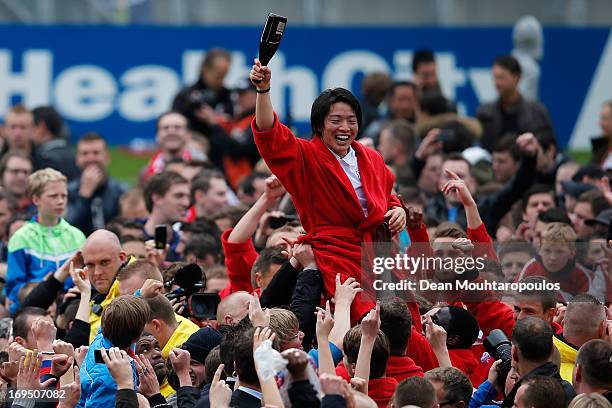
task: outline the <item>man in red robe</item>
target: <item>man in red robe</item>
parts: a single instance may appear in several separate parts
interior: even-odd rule
[[[364,278],[370,280],[370,270],[362,276],[362,243],[372,241],[377,228],[386,221],[392,234],[400,232],[405,226],[406,216],[399,199],[391,194],[395,177],[387,168],[381,155],[355,141],[361,122],[362,114],[358,101],[348,90],[340,88],[324,91],[313,103],[311,115],[313,138],[309,141],[296,138],[288,128],[280,123],[273,109],[269,92],[270,88],[271,71],[256,59],[249,76],[257,89],[256,115],[252,125],[255,141],[263,159],[292,197],[302,225],[307,233],[300,241],[311,244],[323,278],[325,298],[330,298],[334,295],[336,273],[340,273],[343,281],[352,276],[364,285]],[[352,320],[356,321],[375,306],[372,298],[361,293],[356,297],[352,307]]]

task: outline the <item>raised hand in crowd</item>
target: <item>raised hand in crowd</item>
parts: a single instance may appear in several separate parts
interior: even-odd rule
[[[308,379],[308,375],[307,368],[309,363],[308,356],[304,351],[293,348],[285,350],[280,354],[287,360],[287,368],[291,374],[294,381],[304,380]]]
[[[267,341],[273,342],[277,335],[268,327],[257,327],[254,332],[253,337],[253,352],[255,365],[262,393],[262,398],[265,403],[275,406],[282,407],[283,403],[274,375],[270,372],[267,372],[261,368],[262,361],[260,361],[266,357],[261,357],[259,348]],[[271,353],[275,354],[278,353],[275,349],[264,351],[265,354]]]
[[[74,357],[63,354],[57,354],[52,357],[52,362],[50,374],[58,378],[62,377],[65,374],[73,367]]]
[[[117,385],[117,389],[134,389],[134,383],[132,366],[130,363],[130,359],[126,352],[116,347],[113,347],[109,349],[101,349],[101,357]]]
[[[350,277],[343,282],[341,282],[341,275],[336,273],[336,286],[333,301],[335,305],[334,325],[329,335],[329,341],[342,350],[343,346],[343,340],[345,335],[351,328],[350,314],[351,306],[357,294],[363,291],[359,284],[354,278]]]
[[[136,364],[139,382],[138,392],[145,396],[147,398],[160,393],[160,385],[154,370],[149,360],[142,354],[140,356],[135,354],[134,359]]]
[[[599,189],[610,206],[612,206],[612,190],[610,186],[610,182],[609,178],[606,176],[596,181],[596,184]]]
[[[82,171],[81,176],[80,184],[79,195],[84,198],[91,198],[96,191],[105,181],[107,176],[104,170],[100,166],[96,165],[89,165]]]
[[[333,359],[329,343],[330,342],[329,337],[334,325],[334,320],[331,312],[329,299],[326,302],[326,309],[317,308],[316,335],[318,347],[319,369],[319,373],[335,374],[335,369]]]
[[[516,144],[520,151],[524,153],[532,156],[541,153],[541,146],[533,134],[534,133],[524,133],[517,137]]]
[[[158,268],[162,266],[166,259],[170,248],[169,244],[166,244],[166,247],[163,249],[156,249],[154,240],[147,240],[145,243],[146,259],[151,262],[158,267]]]
[[[303,269],[318,269],[315,258],[313,250],[311,245],[305,244],[294,244],[292,252],[293,258],[296,259]]]
[[[435,324],[432,320],[432,314],[426,314],[425,326],[426,338],[431,345],[435,355],[436,355],[440,367],[452,367],[452,363],[451,363],[446,342],[447,340],[447,334],[445,330],[442,326]]]
[[[429,156],[442,150],[443,142],[437,138],[441,132],[439,128],[431,129],[423,139],[414,154],[416,158],[424,162]]]
[[[56,337],[57,329],[55,325],[51,322],[46,319],[39,318],[35,320],[32,325],[32,335],[35,337],[38,349],[42,351],[52,351],[52,346],[54,341]]]
[[[57,408],[72,408],[76,407],[80,399],[81,395],[80,370],[74,368],[73,373],[73,379],[70,383],[61,385],[61,389],[65,391],[66,398],[61,400],[57,406]]]
[[[82,346],[77,348],[76,347],[74,354],[75,360],[75,362],[79,368],[82,364],[86,356],[89,349],[89,347],[87,346]]]
[[[157,280],[153,279],[147,279],[144,283],[141,289],[141,294],[143,298],[152,298],[162,293],[163,287],[163,283]]]
[[[253,327],[267,327],[270,323],[270,309],[263,310],[260,303],[258,293],[254,293],[251,298],[249,304],[249,318]]]
[[[468,228],[475,229],[482,225],[482,220],[479,213],[477,205],[466,183],[454,172],[449,169],[443,169],[449,179],[441,190],[444,195],[448,196],[452,194],[456,195],[456,199],[461,203],[465,210],[467,224]]]
[[[374,344],[379,332],[381,324],[380,315],[380,301],[376,301],[376,307],[369,312],[363,319],[361,323],[361,338],[359,351],[355,368],[354,377],[361,378],[368,382],[370,375],[370,365]],[[367,394],[367,389],[365,393]]]
[[[275,206],[277,202],[286,192],[286,190],[278,178],[274,174],[266,179],[263,197],[265,197],[266,203],[268,208]]]
[[[215,373],[211,384],[209,396],[210,404],[211,408],[225,408],[229,407],[230,399],[231,401],[232,391],[225,381],[220,379],[224,369],[224,364],[220,364]]]
[[[36,349],[34,352],[20,358],[19,367],[16,384],[18,389],[27,389],[36,390],[52,386],[57,381],[55,378],[51,378],[40,384],[39,373],[43,358],[42,354],[38,354]]]
[[[169,358],[171,363],[174,370],[177,375],[181,387],[188,386],[193,386],[190,375],[189,371],[190,367],[190,355],[189,351],[177,348],[175,348],[170,351]]]

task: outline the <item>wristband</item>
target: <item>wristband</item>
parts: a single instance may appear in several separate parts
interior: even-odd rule
[[[256,88],[256,92],[260,94],[264,94],[270,92],[271,88],[269,86],[267,89],[261,90]]]

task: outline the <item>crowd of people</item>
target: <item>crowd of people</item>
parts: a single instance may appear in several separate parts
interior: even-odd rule
[[[480,106],[474,118],[459,114],[456,103],[441,92],[434,52],[420,49],[413,56],[413,81],[394,82],[386,73],[370,73],[363,80],[360,100],[344,88],[326,90],[312,103],[311,135],[299,137],[277,117],[270,96],[274,74],[257,60],[239,89],[227,90],[223,81],[231,66],[231,53],[214,48],[206,54],[197,83],[182,90],[155,125],[157,149],[139,175],[137,185],[129,187],[109,176],[110,154],[104,136],[93,131],[79,136],[73,150],[63,118],[52,106],[10,108],[0,128],[0,285],[0,405],[8,407],[213,407],[501,407],[544,408],[612,407],[612,100],[603,104],[589,164],[577,164],[560,146],[545,105],[520,91],[523,60],[509,55],[495,59],[492,69],[498,99]],[[429,282],[428,289],[374,290],[373,258],[403,256],[451,260],[454,264],[438,263],[409,272],[385,266],[387,289],[406,280]],[[485,260],[478,267],[456,268],[473,258]],[[458,289],[457,283],[490,284],[476,289]]]

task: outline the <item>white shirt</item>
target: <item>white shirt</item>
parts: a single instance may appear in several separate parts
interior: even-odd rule
[[[341,158],[334,152],[330,150],[339,162],[345,173],[349,179],[354,189],[365,216],[368,217],[368,209],[367,211],[368,202],[364,192],[359,171],[357,159],[354,149],[349,146],[348,154]]]

